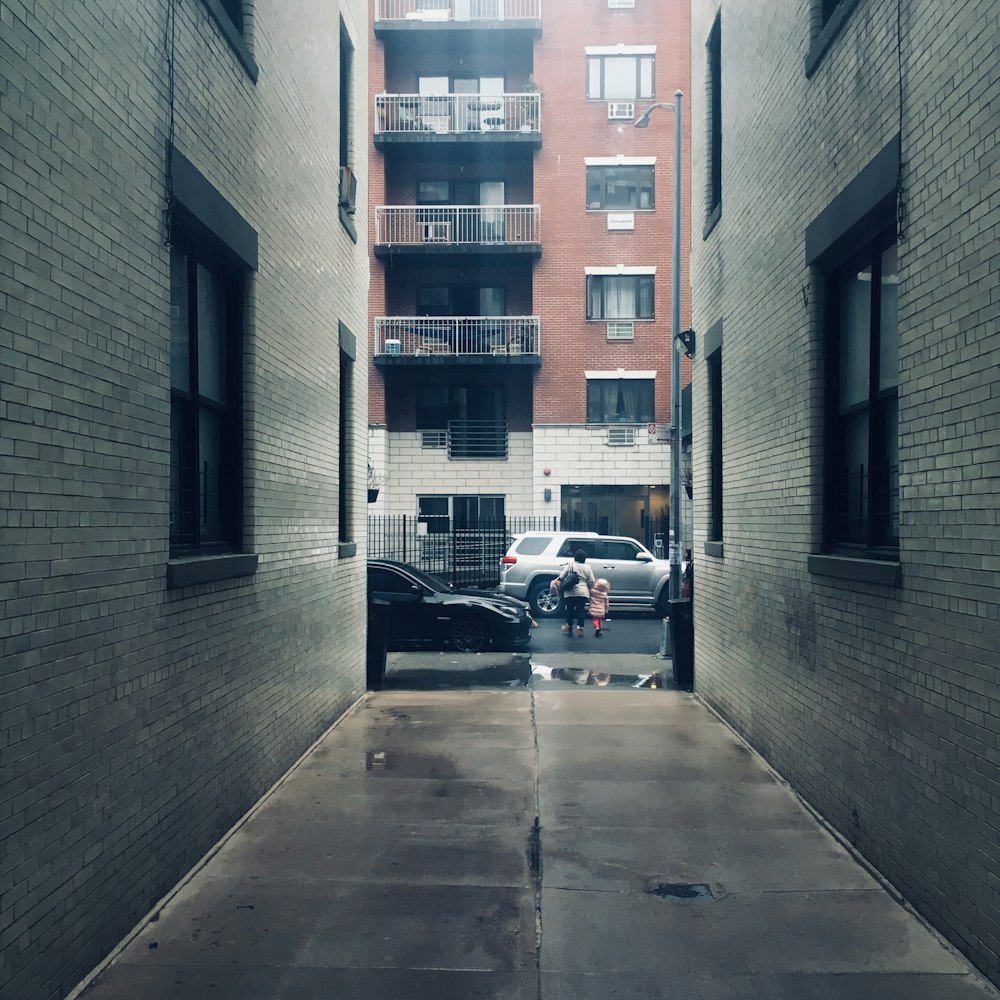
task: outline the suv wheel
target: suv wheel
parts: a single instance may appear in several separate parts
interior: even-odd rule
[[[664,618],[669,617],[670,610],[669,597],[669,582],[665,581],[655,605],[656,612],[659,616]]]
[[[562,604],[562,597],[558,592],[551,590],[547,583],[541,582],[532,587],[528,599],[531,606],[537,617],[548,618],[555,617],[559,614]]]

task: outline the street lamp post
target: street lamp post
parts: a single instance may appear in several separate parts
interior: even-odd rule
[[[681,150],[682,91],[677,90],[673,104],[656,103],[645,109],[633,125],[638,128],[647,128],[652,111],[660,108],[674,111],[675,136],[672,271],[672,326],[670,344],[671,375],[670,480],[670,525],[673,538],[669,548],[670,571],[668,592],[670,600],[679,600],[681,596],[681,439],[682,435],[681,368],[678,339],[681,332]]]

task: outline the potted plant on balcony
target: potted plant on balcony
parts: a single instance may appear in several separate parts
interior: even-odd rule
[[[518,129],[522,132],[531,132],[536,129],[538,120],[537,115],[538,103],[529,97],[525,97],[520,103],[520,119],[521,123]],[[531,73],[521,88],[521,93],[527,95],[538,94],[540,100],[540,93]]]
[[[367,488],[368,494],[368,503],[376,503],[380,490],[386,479],[385,474],[377,474],[369,461],[368,466]]]

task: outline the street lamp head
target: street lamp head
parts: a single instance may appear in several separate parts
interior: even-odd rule
[[[663,109],[671,111],[675,111],[675,104],[658,102],[651,105],[641,113],[639,117],[633,124],[635,128],[647,128],[652,112],[657,109]],[[682,93],[678,91],[675,96],[682,97]]]
[[[689,358],[693,357],[696,351],[696,335],[695,331],[691,329],[687,329],[678,334],[674,339],[675,349],[683,353]]]

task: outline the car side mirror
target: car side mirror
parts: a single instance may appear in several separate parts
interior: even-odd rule
[[[644,562],[653,562],[653,556],[647,552],[638,552],[635,557],[637,561]]]

